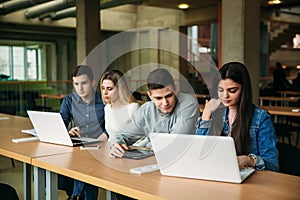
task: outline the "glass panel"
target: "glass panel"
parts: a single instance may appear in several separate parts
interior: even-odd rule
[[[198,26],[192,26],[188,27],[188,36],[190,41],[188,43],[188,60],[191,61],[195,61],[199,60],[199,56],[198,47],[199,46],[198,41]]]
[[[1,75],[0,79],[5,79],[9,78],[4,76],[10,76],[9,69],[9,47],[7,46],[0,46],[0,75]]]
[[[23,80],[25,79],[24,74],[24,47],[13,47],[13,78],[19,80]]]
[[[38,62],[37,55],[37,49],[27,49],[27,79],[30,80],[34,79],[35,81],[37,78],[37,60]]]
[[[300,34],[295,34],[294,38],[293,39],[293,48],[300,48]]]

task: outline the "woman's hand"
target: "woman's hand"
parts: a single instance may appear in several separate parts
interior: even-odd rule
[[[255,161],[251,156],[241,155],[242,156],[237,156],[239,167],[241,169],[249,168],[250,167],[254,167],[255,165]]]
[[[211,99],[210,101],[206,100],[205,106],[201,117],[202,120],[210,120],[211,114],[220,106],[221,102],[221,100],[219,99]]]

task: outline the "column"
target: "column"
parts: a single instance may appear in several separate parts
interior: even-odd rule
[[[99,0],[79,0],[81,1],[76,1],[76,14],[77,24],[76,28],[77,44],[77,64],[81,64],[93,48],[97,46],[100,42],[100,5]]]
[[[248,68],[252,82],[253,96],[254,103],[258,104],[259,88],[260,67],[259,56],[259,49],[260,43],[259,39],[260,31],[260,8],[259,1],[247,0],[223,0],[222,3],[222,64],[232,61],[236,61],[244,63]]]

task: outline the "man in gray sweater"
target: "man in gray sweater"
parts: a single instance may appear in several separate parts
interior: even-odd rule
[[[131,145],[142,138],[145,138],[143,147],[152,147],[149,138],[149,133],[185,134],[195,134],[195,124],[200,114],[197,100],[192,95],[180,92],[176,92],[176,87],[172,76],[166,69],[160,68],[150,72],[147,78],[148,95],[151,100],[142,105],[137,112],[130,126],[125,128],[126,132],[119,134],[114,138],[112,140],[110,152],[110,156],[115,158],[122,157],[125,151],[129,149],[128,145]]]

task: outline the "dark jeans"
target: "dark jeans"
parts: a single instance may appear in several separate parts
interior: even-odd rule
[[[1,200],[19,200],[16,190],[11,186],[6,184],[0,183],[0,196]]]
[[[74,179],[74,184],[73,195],[75,196],[79,196],[84,197],[85,200],[97,200],[98,198],[98,187],[93,185],[88,184],[81,181],[75,180]]]
[[[58,189],[63,190],[65,191],[69,198],[70,197],[71,197],[73,193],[74,179],[69,177],[68,177],[58,174]]]
[[[116,194],[116,196],[117,200],[136,200],[132,198],[121,194]]]
[[[98,196],[98,187],[79,181],[72,178],[61,175],[58,174],[58,189],[63,190],[65,191],[68,196],[68,197],[75,196],[79,196],[84,197],[85,200],[97,200]]]

